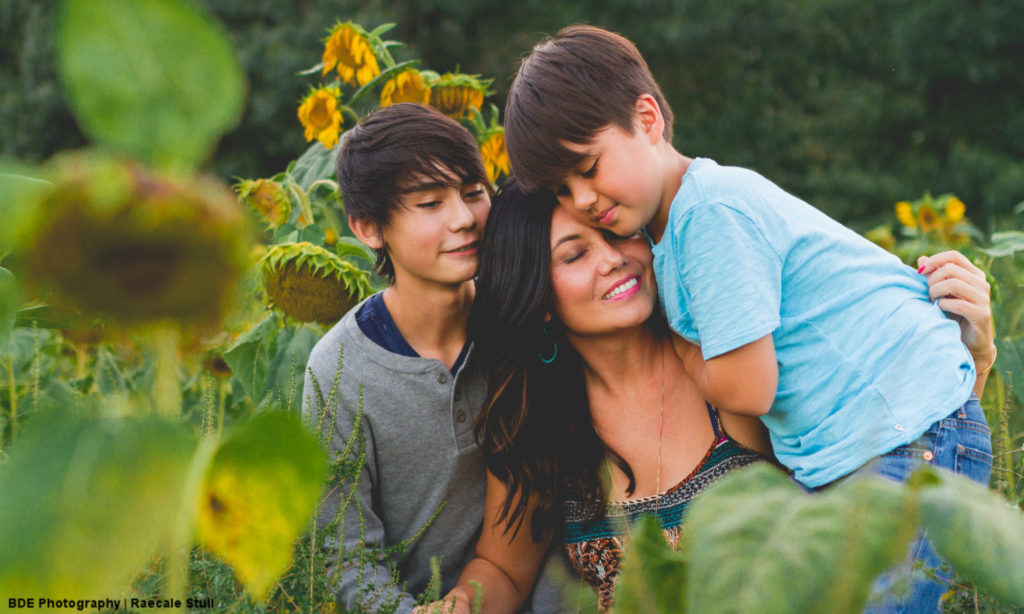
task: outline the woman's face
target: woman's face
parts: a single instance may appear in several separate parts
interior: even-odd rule
[[[578,335],[601,335],[641,325],[651,316],[657,300],[657,291],[652,266],[653,255],[646,239],[640,233],[624,238],[588,226],[576,220],[562,206],[554,209],[551,225],[551,276],[556,314],[571,333]]]

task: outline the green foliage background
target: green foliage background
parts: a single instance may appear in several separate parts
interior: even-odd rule
[[[892,203],[928,191],[957,193],[968,205],[968,215],[985,230],[1024,199],[1024,109],[1024,78],[1017,63],[1024,54],[1024,1],[981,0],[967,4],[953,0],[740,0],[712,3],[689,0],[611,0],[598,5],[581,0],[500,2],[492,0],[384,0],[350,1],[201,0],[199,4],[227,28],[249,76],[250,96],[241,124],[222,140],[208,167],[222,177],[272,175],[306,148],[294,111],[309,81],[294,77],[320,53],[320,42],[337,16],[368,25],[399,21],[389,37],[409,43],[396,59],[422,58],[428,66],[494,76],[500,107],[518,59],[543,37],[570,23],[587,22],[617,30],[638,43],[676,112],[676,145],[682,152],[754,168],[844,222],[864,229],[890,214]],[[58,93],[51,48],[54,1],[3,0],[0,11],[0,155],[35,161],[85,142]]]

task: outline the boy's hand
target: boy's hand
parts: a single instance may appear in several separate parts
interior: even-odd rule
[[[983,272],[958,251],[947,251],[928,257],[923,255],[918,259],[919,273],[925,275],[928,281],[930,298],[960,324],[962,340],[971,353],[979,370],[983,370],[992,364],[995,358],[994,336],[990,298],[990,287]]]

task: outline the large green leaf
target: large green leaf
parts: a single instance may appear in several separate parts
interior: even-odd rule
[[[236,341],[234,345],[225,352],[223,356],[231,370],[234,378],[240,383],[255,405],[259,403],[266,387],[268,368],[272,355],[274,337],[281,329],[281,320],[275,313],[271,313]]]
[[[52,188],[51,182],[31,176],[39,171],[16,163],[6,162],[0,165],[0,221],[0,259],[10,250],[16,249],[29,238],[37,220],[42,212],[38,196]]]
[[[197,523],[198,537],[203,544],[233,567],[239,579],[254,597],[263,598],[280,575],[286,571],[293,559],[293,544],[301,532],[306,529],[321,494],[327,467],[326,458],[312,433],[306,430],[296,416],[280,413],[265,413],[256,416],[239,427],[228,436],[216,452],[206,476],[199,504]]]
[[[1009,379],[1010,387],[1020,403],[1024,406],[1024,334],[1014,337],[1004,337],[996,339],[996,343],[998,350],[998,370]]]
[[[5,268],[0,267],[0,354],[4,353],[3,349],[9,339],[14,327],[18,312],[19,296],[17,282],[13,274]]]
[[[0,594],[84,598],[120,594],[153,555],[178,518],[188,468],[196,439],[181,425],[149,419],[101,420],[66,411],[35,416],[24,428],[0,470],[0,539],[4,553],[0,560]]]
[[[298,413],[301,406],[302,392],[305,369],[312,349],[323,333],[307,325],[301,325],[277,336],[278,347],[268,366],[267,376],[262,404],[269,404]]]
[[[773,613],[806,612],[861,612],[868,598],[873,579],[903,558],[917,522],[910,498],[900,485],[878,478],[865,477],[837,484],[824,493],[809,495],[778,470],[763,463],[734,473],[713,486],[690,508],[682,544],[690,562],[687,612],[746,612]]]
[[[939,484],[921,490],[921,523],[936,550],[951,563],[958,573],[973,583],[981,590],[1004,602],[1024,606],[1024,515],[996,493],[964,477],[942,470]]]
[[[208,155],[218,137],[237,122],[243,107],[245,90],[244,75],[233,49],[224,34],[191,4],[182,0],[65,0],[60,12],[57,33],[58,70],[72,108],[84,131],[97,141],[158,166],[194,167]]]
[[[294,164],[291,173],[295,180],[303,190],[307,190],[316,181],[322,179],[333,179],[336,173],[335,168],[338,147],[327,149],[318,142],[313,142]],[[342,134],[342,147],[346,137]]]
[[[624,554],[620,576],[617,582],[614,600],[614,611],[626,614],[672,614],[679,612],[684,601],[686,586],[686,563],[683,556],[668,545],[659,522],[654,515],[642,517],[631,530]]]

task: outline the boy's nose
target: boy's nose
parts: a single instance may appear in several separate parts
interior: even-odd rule
[[[460,197],[454,199],[451,209],[450,218],[450,228],[454,231],[460,230],[471,227],[476,223],[476,218],[467,203]]]
[[[586,211],[592,208],[597,200],[596,193],[587,183],[579,178],[572,178],[566,180],[565,188],[568,190],[572,207],[580,211]]]

